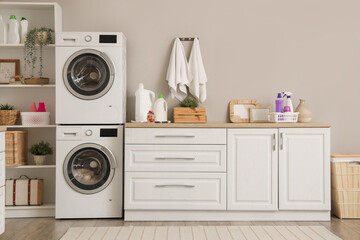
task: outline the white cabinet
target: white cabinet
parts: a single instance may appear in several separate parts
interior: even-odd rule
[[[0,147],[0,234],[2,234],[5,230],[5,132],[0,132],[0,145],[3,147]]]
[[[278,133],[278,129],[228,129],[228,180],[228,192],[227,196],[228,210],[278,210],[277,192],[278,186],[278,149],[277,145]]]
[[[330,210],[330,128],[301,128],[299,129],[287,128],[285,129],[279,129],[280,140],[279,145],[279,210]]]

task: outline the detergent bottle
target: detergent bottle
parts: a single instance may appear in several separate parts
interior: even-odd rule
[[[8,25],[9,25],[8,30],[8,39],[7,43],[10,44],[19,44],[20,42],[19,25],[19,23],[16,18],[15,15],[11,15],[10,18]]]
[[[167,122],[167,113],[168,107],[166,102],[162,94],[159,94],[158,99],[155,101],[154,106],[155,122],[158,122],[162,123]]]
[[[135,93],[136,102],[135,105],[135,121],[138,122],[147,122],[147,116],[148,112],[153,110],[153,104],[155,99],[155,95],[152,91],[144,89],[144,84],[140,83],[138,88]]]

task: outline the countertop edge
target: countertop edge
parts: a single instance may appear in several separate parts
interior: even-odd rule
[[[0,127],[0,132],[6,131],[7,129],[7,127],[1,126]]]
[[[332,123],[320,123],[314,122],[312,123],[125,123],[125,128],[330,128]]]

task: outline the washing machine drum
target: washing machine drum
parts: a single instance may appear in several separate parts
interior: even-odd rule
[[[114,78],[114,67],[112,62],[105,53],[91,49],[86,49],[77,52],[71,55],[66,62],[64,67],[63,78],[66,87],[71,94],[78,98],[86,100],[93,100],[101,97],[107,93],[113,84]]]
[[[70,187],[79,192],[85,194],[91,194],[99,192],[107,187],[110,183],[114,175],[115,169],[115,160],[112,153],[108,149],[96,144],[91,144],[89,143],[80,145],[71,150],[64,161],[63,170],[65,178]]]

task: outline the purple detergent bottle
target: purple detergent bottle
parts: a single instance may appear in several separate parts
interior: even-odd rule
[[[282,113],[283,111],[283,100],[281,92],[280,94],[279,92],[277,98],[275,102],[276,106],[276,112]]]

